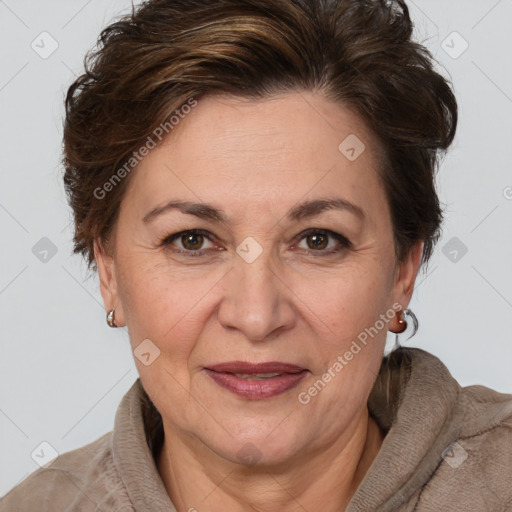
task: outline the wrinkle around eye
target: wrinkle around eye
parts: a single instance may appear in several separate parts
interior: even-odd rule
[[[292,244],[290,250],[295,253],[311,258],[327,258],[353,248],[352,242],[342,234],[326,228],[310,228],[300,232],[293,238],[287,242]],[[158,243],[158,247],[169,249],[170,253],[180,256],[195,258],[217,255],[219,252],[227,250],[222,245],[217,236],[207,230],[195,228],[178,231],[166,236]],[[299,246],[304,240],[307,244],[307,238],[316,235],[329,239],[327,247],[316,249],[311,249]],[[182,238],[193,235],[198,235],[202,237],[201,244],[203,247],[199,249],[189,249],[184,246]],[[334,247],[329,247],[332,241],[334,241]]]

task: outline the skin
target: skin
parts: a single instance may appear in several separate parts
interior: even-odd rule
[[[396,265],[389,207],[376,170],[380,144],[355,113],[312,92],[293,92],[258,101],[224,96],[205,96],[162,144],[151,151],[133,172],[115,228],[113,256],[98,243],[94,246],[105,309],[115,308],[116,324],[128,327],[132,349],[149,338],[161,353],[148,367],[135,358],[142,384],[163,417],[165,441],[156,463],[165,486],[178,511],[263,511],[344,510],[379,450],[385,435],[368,413],[367,400],[381,364],[387,330],[399,331],[396,316],[305,406],[297,397],[313,385],[350,346],[356,337],[396,303],[408,307],[420,263],[422,243],[418,242],[402,264]],[[273,398],[254,400],[243,399],[218,386],[202,368],[235,359],[254,362],[279,361],[300,365],[310,371],[297,387]],[[347,210],[330,210],[293,222],[286,219],[287,212],[301,201],[335,196],[349,201],[364,210],[364,221]],[[172,209],[145,224],[142,219],[152,209],[172,200],[210,203],[224,210],[229,222],[217,223]],[[349,161],[337,148],[349,134],[356,134],[367,148],[355,161]],[[311,236],[295,237],[310,228],[329,230],[344,236],[353,244],[346,249],[333,237],[320,238],[320,249]],[[206,230],[216,238],[180,239],[165,247],[158,244],[169,235],[194,228]],[[254,237],[263,252],[250,264],[235,251],[246,237]],[[254,451],[253,462],[243,462],[237,454],[245,445]],[[206,255],[194,257],[176,252],[187,251],[206,250]],[[330,255],[321,254],[335,247],[342,249]]]

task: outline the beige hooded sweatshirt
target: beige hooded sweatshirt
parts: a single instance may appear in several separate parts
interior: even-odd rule
[[[368,410],[386,434],[380,450],[344,512],[512,512],[512,395],[500,393],[479,385],[461,387],[438,358],[423,350],[415,348],[400,348],[385,359],[368,400]],[[163,439],[161,419],[138,379],[123,398],[116,414],[114,429],[88,445],[60,455],[46,467],[38,469],[0,500],[0,512],[129,512],[176,512],[156,468],[155,458]]]

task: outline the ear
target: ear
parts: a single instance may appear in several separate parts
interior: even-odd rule
[[[94,252],[98,273],[102,298],[107,312],[115,308],[115,321],[118,327],[125,325],[124,314],[118,292],[118,284],[116,276],[116,268],[114,258],[108,254],[100,242],[94,240]]]
[[[411,299],[414,289],[415,282],[420,265],[423,247],[423,242],[421,239],[411,248],[406,258],[397,268],[395,273],[396,277],[393,289],[393,297],[394,303],[399,303],[402,309],[406,309]],[[393,321],[393,325],[398,330],[400,327],[395,316]]]

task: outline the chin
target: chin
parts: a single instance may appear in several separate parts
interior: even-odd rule
[[[274,467],[289,463],[297,454],[299,450],[299,443],[295,440],[295,436],[290,436],[290,432],[282,432],[281,435],[269,435],[270,429],[264,433],[248,435],[247,431],[241,436],[232,436],[223,437],[222,441],[214,446],[209,445],[218,455],[233,463],[255,468]]]

